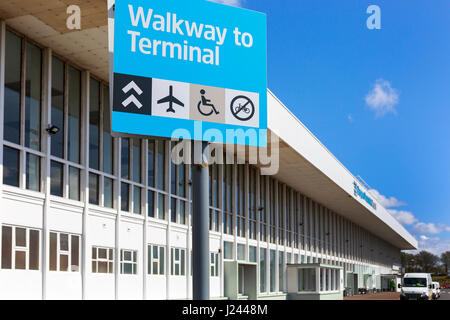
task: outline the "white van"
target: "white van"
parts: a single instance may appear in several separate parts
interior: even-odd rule
[[[440,283],[438,282],[434,282],[432,283],[433,285],[433,299],[439,299],[440,297]]]
[[[433,285],[431,275],[428,273],[406,273],[403,278],[402,285],[399,284],[399,288],[401,288],[401,292],[400,299],[403,300],[415,299],[416,300],[432,300],[433,296]]]

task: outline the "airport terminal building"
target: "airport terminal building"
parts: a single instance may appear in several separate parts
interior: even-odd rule
[[[0,182],[0,299],[188,299],[192,297],[192,247],[190,166],[171,163],[171,141],[160,139],[138,139],[131,137],[112,137],[110,130],[108,47],[108,28],[106,1],[81,1],[82,30],[68,30],[66,24],[68,1],[59,0],[37,1],[23,1],[24,8],[7,0],[0,3]],[[386,290],[400,275],[400,250],[417,249],[417,242],[377,201],[370,193],[272,93],[268,91],[268,125],[270,134],[279,138],[279,171],[273,176],[262,175],[260,167],[248,163],[211,165],[210,170],[210,292],[213,299],[342,299],[344,288]]]

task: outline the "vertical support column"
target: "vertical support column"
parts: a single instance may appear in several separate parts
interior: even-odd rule
[[[304,215],[303,227],[304,229],[304,237],[305,263],[307,262],[306,257],[306,251],[310,251],[310,243],[309,241],[310,237],[309,226],[310,222],[309,215],[310,206],[309,203],[309,199],[305,196],[303,201]]]
[[[316,277],[315,282],[316,280],[316,293],[319,293],[320,291],[321,276],[320,269],[321,271],[320,267],[316,267],[315,269],[316,271],[315,273]]]
[[[245,226],[244,226],[246,241],[246,258],[248,262],[249,254],[249,247],[250,229],[249,225],[250,219],[250,208],[249,199],[250,187],[249,183],[250,177],[250,167],[248,163],[247,162],[244,166],[244,187],[243,185],[244,190],[243,194],[244,208],[244,220]]]
[[[166,296],[169,300],[171,296],[171,286],[170,284],[172,280],[171,269],[172,261],[171,238],[171,217],[169,209],[170,208],[171,176],[171,168],[170,141],[168,142],[165,140],[158,140],[158,151],[159,149],[159,144],[163,144],[163,148],[165,163],[164,161],[163,189],[167,192],[167,196],[164,196],[163,200],[164,202],[164,218],[167,223],[166,234],[166,243],[168,263],[167,262],[166,271],[167,276],[166,279]],[[186,255],[186,260],[188,264],[189,262],[189,251]],[[159,214],[159,208],[158,210],[158,216]],[[156,173],[158,176],[159,172]]]
[[[224,217],[224,207],[225,207],[223,194],[224,192],[224,182],[225,176],[224,172],[226,164],[218,164],[218,183],[217,181],[219,187],[218,196],[219,218],[220,243],[219,249],[223,247],[224,237],[223,239],[224,231],[224,223],[223,225]],[[223,258],[221,259],[219,261],[220,268],[219,272],[221,280],[220,281],[220,296],[224,297],[224,269]],[[223,251],[222,254],[218,257],[223,256]]]
[[[272,206],[273,208],[272,202],[270,196],[270,192],[269,187],[272,182],[271,178],[268,176],[266,176],[265,181],[265,204],[266,208],[265,209],[266,219],[267,225],[266,223],[267,230],[266,228],[267,234],[267,247],[265,251],[266,255],[265,259],[266,281],[266,292],[270,292],[270,269],[269,271],[270,265],[270,243],[271,235],[270,237],[271,232],[272,222],[269,217],[272,212]],[[270,221],[271,223],[268,222]]]
[[[81,170],[81,187],[84,204],[82,222],[82,263],[81,267],[82,287],[82,299],[86,300],[87,284],[87,274],[89,257],[88,252],[87,224],[89,207],[89,128],[89,116],[90,78],[90,74],[87,70],[82,73],[82,81],[81,79],[82,86],[81,90],[82,94],[81,109],[81,117],[82,121],[81,128],[81,162],[84,166],[86,170]]]
[[[319,231],[320,207],[318,203],[316,202],[315,201],[314,207],[315,208],[314,213],[315,232],[315,250],[316,262],[317,262],[318,253],[320,246],[319,248],[319,244],[320,236]]]
[[[114,170],[117,177],[114,190],[115,196],[116,215],[115,232],[115,264],[114,268],[115,280],[115,298],[117,301],[120,297],[119,294],[119,290],[120,280],[119,282],[120,274],[120,232],[121,210],[121,185],[120,181],[121,177],[121,144],[122,142],[120,138],[116,138],[114,142],[117,158],[114,162]]]
[[[275,266],[274,274],[275,278],[275,291],[278,291],[279,285],[279,279],[278,275],[279,269],[279,262],[278,258],[279,252],[279,244],[281,240],[282,235],[280,231],[280,214],[281,214],[279,206],[279,201],[281,201],[280,196],[279,198],[279,193],[280,183],[278,180],[273,180],[275,181],[274,186],[274,192],[275,198],[274,196],[275,204],[274,202],[275,219],[275,223],[276,245],[274,266]],[[269,264],[269,269],[270,269],[270,262]],[[272,270],[269,270],[269,274],[271,271]]]
[[[145,187],[141,193],[141,197],[143,200],[141,203],[141,211],[144,216],[143,229],[143,285],[143,299],[147,301],[147,281],[148,265],[150,257],[148,255],[148,193]],[[142,149],[141,156],[141,162],[142,166],[141,175],[142,180],[145,186],[149,186],[148,179],[148,141],[146,138],[141,145]]]
[[[4,110],[5,88],[5,64],[6,42],[5,38],[6,34],[6,25],[4,21],[0,19],[0,207],[2,207],[3,197],[3,147],[4,125]],[[0,227],[2,222],[2,215],[0,210]],[[0,237],[1,235],[1,227],[0,229]],[[1,237],[0,239],[0,245],[1,243]],[[1,257],[1,251],[0,254]]]
[[[43,206],[42,242],[42,251],[41,255],[42,267],[42,299],[45,300],[47,295],[48,262],[49,246],[48,213],[50,205],[50,191],[51,183],[50,176],[51,160],[50,162],[51,148],[51,135],[45,135],[45,139],[42,139],[43,151],[46,155],[46,156],[41,162],[43,168],[42,173],[44,181],[43,189],[45,194],[45,198]],[[43,102],[42,106],[43,114],[43,129],[47,127],[51,122],[51,111],[52,65],[52,51],[48,48],[44,50],[43,57]]]
[[[261,205],[261,182],[262,178],[260,169],[256,169],[255,176],[255,184],[256,182],[255,190],[255,198],[256,204],[255,211],[257,224],[256,222],[256,229],[257,249],[256,253],[257,269],[257,281],[256,279],[257,296],[259,296],[261,286],[260,282],[261,279],[260,274],[261,270],[260,259],[260,254],[261,246],[260,248],[261,238],[261,231],[260,233],[261,227],[260,211]]]
[[[209,300],[210,296],[210,289],[209,282],[210,278],[209,263],[209,225],[208,221],[209,217],[209,172],[207,155],[208,143],[203,141],[200,148],[199,143],[194,143],[194,151],[193,149],[194,164],[192,170],[193,192],[193,300]]]

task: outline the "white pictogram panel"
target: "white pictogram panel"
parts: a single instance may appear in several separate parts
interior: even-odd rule
[[[226,89],[226,101],[225,105],[226,115],[226,123],[235,125],[251,127],[259,127],[259,94],[250,92],[239,91],[228,89]]]
[[[152,86],[152,115],[155,116],[184,119],[189,119],[189,83],[184,83],[158,79],[153,79]]]

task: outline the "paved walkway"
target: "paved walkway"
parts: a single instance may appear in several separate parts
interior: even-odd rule
[[[382,292],[378,293],[374,293],[376,294],[368,293],[370,294],[357,295],[350,297],[344,297],[344,300],[400,300],[400,293],[396,292]]]

